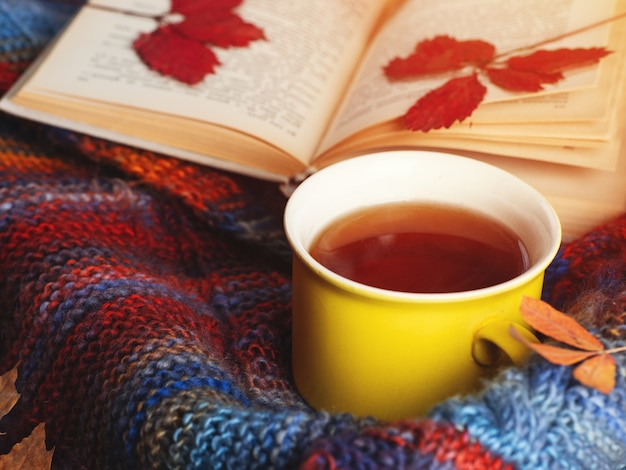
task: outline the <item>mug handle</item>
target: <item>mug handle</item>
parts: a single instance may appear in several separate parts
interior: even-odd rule
[[[511,336],[509,330],[512,325],[519,334],[531,342],[539,342],[536,336],[527,328],[511,321],[501,320],[493,320],[488,323],[477,330],[474,335],[474,340],[472,346],[472,355],[475,361],[480,365],[489,367],[498,364],[503,353],[507,356],[514,365],[521,365],[529,355],[530,351],[525,345]]]

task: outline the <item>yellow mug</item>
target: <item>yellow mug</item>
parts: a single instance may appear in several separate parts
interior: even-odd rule
[[[518,311],[522,296],[540,297],[545,269],[557,253],[561,240],[561,227],[556,213],[540,193],[518,178],[498,168],[472,159],[441,153],[406,150],[397,150],[357,157],[321,170],[308,178],[291,195],[285,211],[285,230],[293,251],[293,373],[297,388],[311,406],[333,412],[346,412],[392,420],[423,415],[436,403],[456,394],[467,393],[477,389],[481,380],[503,364],[523,362],[527,350],[508,334],[512,323],[529,339],[535,338]],[[363,285],[336,274],[313,259],[308,250],[319,232],[344,215],[372,205],[408,201],[450,204],[489,214],[504,223],[520,237],[528,249],[530,268],[515,278],[497,285],[465,292],[426,294],[398,292]]]

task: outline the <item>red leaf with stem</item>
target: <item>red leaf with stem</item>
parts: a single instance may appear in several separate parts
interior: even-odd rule
[[[485,69],[489,79],[494,85],[506,90],[518,92],[534,92],[542,90],[544,84],[554,84],[565,77],[560,73],[543,74],[532,71],[521,70],[517,70],[506,67],[502,68],[494,68],[490,67]]]
[[[418,100],[406,113],[404,122],[407,129],[427,131],[444,127],[448,128],[457,120],[462,121],[473,112],[483,99],[487,89],[479,81],[476,73],[470,75],[451,79],[442,86],[428,93]]]
[[[503,89],[514,92],[536,92],[544,89],[544,85],[556,83],[564,78],[563,71],[595,64],[611,52],[603,48],[539,50],[527,55],[520,55],[511,57],[503,63],[498,60],[504,54],[496,55],[494,46],[488,42],[480,40],[471,40],[459,41],[449,36],[443,35],[418,42],[413,52],[407,57],[396,57],[383,66],[383,72],[389,80],[400,80],[432,74],[451,72],[468,67],[473,69],[474,76],[450,80],[446,85],[430,92],[417,102],[405,113],[404,122],[407,129],[427,132],[432,129],[447,128],[457,120],[461,121],[467,118],[482,101],[486,91],[483,85],[478,81],[477,74],[482,72],[495,85]]]
[[[153,33],[143,33],[134,41],[133,46],[140,57],[149,67],[163,74],[192,85],[198,83],[208,74],[212,74],[220,63],[215,53],[207,46],[228,47],[244,47],[254,40],[266,39],[263,30],[244,20],[232,10],[242,4],[244,0],[171,0],[170,13],[176,13],[183,16],[182,21],[159,26]],[[154,18],[161,22],[164,18]]]
[[[416,46],[414,52],[406,58],[396,58],[392,60],[384,67],[384,71],[388,78],[399,79],[427,74],[458,70],[468,65],[481,65],[492,59],[495,53],[495,47],[490,43],[480,40],[460,41],[448,36],[438,36],[419,42]]]
[[[171,0],[171,11],[185,15],[201,12],[223,10],[231,10],[243,3],[243,0]]]
[[[212,11],[199,13],[186,18],[182,22],[172,25],[175,31],[188,38],[201,42],[210,43],[219,47],[228,47],[232,46],[241,47],[247,46],[250,42],[265,38],[263,30],[250,23],[245,22],[240,16],[228,10],[222,11]]]
[[[540,74],[551,74],[558,73],[575,68],[584,67],[598,63],[600,59],[611,53],[604,48],[594,48],[584,49],[573,49],[540,50],[528,55],[511,57],[506,62],[509,68],[519,70],[531,71]]]
[[[589,351],[601,351],[605,348],[601,342],[573,318],[561,312],[542,300],[524,296],[520,308],[520,312],[525,321],[538,331],[554,339],[574,347]]]
[[[135,41],[133,45],[140,57],[148,66],[166,76],[170,76],[187,84],[195,84],[201,81],[206,74],[213,73],[215,68],[220,62],[212,50],[195,41],[183,37],[173,31],[171,25],[166,25],[150,33],[141,34]]]

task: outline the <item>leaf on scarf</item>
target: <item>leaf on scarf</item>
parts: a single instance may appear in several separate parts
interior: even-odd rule
[[[151,68],[166,76],[170,76],[185,83],[192,85],[201,81],[206,74],[213,73],[215,68],[220,62],[213,51],[197,42],[183,37],[173,31],[171,25],[166,25],[150,33],[142,33],[135,41],[133,46],[143,61]]]
[[[8,454],[4,455],[0,455],[0,469],[21,470],[49,470],[52,460],[53,450],[48,451],[46,448],[45,437],[45,427],[42,422],[33,431],[30,435],[14,446]],[[0,376],[0,417],[8,413],[18,400],[19,395],[15,387],[15,381],[17,377],[17,367]]]
[[[572,318],[558,311],[545,302],[528,297],[523,297],[521,311],[524,318],[529,324],[539,331],[562,342],[581,349],[569,349],[551,345],[530,342],[520,335],[514,327],[509,328],[511,335],[547,360],[555,364],[567,366],[581,362],[573,371],[573,376],[582,384],[606,394],[610,393],[615,386],[616,362],[612,354],[626,350],[626,347],[622,347],[606,350],[600,341],[592,335]]]
[[[238,47],[243,47],[256,40],[265,39],[263,30],[250,23],[245,22],[240,16],[229,10],[222,11],[210,11],[202,12],[186,17],[182,22],[171,25],[173,29],[182,35],[193,40],[204,43],[209,43],[216,46],[225,48],[233,46]]]
[[[525,338],[511,325],[509,331],[512,337],[513,337],[541,356],[545,359],[554,364],[567,366],[575,364],[599,354],[598,352],[564,348],[557,346],[533,342],[530,341]]]
[[[495,85],[508,91],[521,92],[535,92],[544,89],[543,85],[555,83],[564,78],[563,73],[543,74],[532,71],[520,70],[512,69],[507,67],[501,68],[488,67],[486,71],[490,81]]]
[[[588,351],[599,352],[605,349],[603,344],[594,336],[575,320],[571,317],[557,310],[544,301],[524,296],[521,304],[520,311],[524,320],[528,322],[534,329],[556,340],[564,343],[570,346],[576,347]]]
[[[486,88],[480,83],[476,73],[468,76],[453,78],[440,87],[428,93],[422,97],[407,111],[404,121],[405,127],[412,130],[420,130],[424,132],[444,127],[448,128],[456,121],[462,121],[472,113],[481,102],[486,92]]]
[[[382,69],[389,79],[398,79],[436,73],[458,70],[468,65],[481,65],[492,59],[495,53],[495,47],[486,41],[478,40],[460,41],[448,36],[437,36],[431,39],[423,40],[417,44],[412,54],[404,58],[394,58]]]
[[[615,386],[616,361],[612,355],[604,353],[591,358],[585,361],[575,368],[573,372],[574,377],[582,384],[595,389],[605,394],[611,393]]]
[[[549,75],[562,72],[571,69],[592,65],[598,63],[602,58],[611,53],[604,48],[589,48],[587,49],[579,48],[574,49],[540,50],[528,55],[511,57],[506,62],[509,68],[519,70],[530,71],[535,73]]]

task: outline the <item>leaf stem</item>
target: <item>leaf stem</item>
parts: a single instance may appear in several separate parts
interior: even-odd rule
[[[626,351],[626,346],[623,346],[619,347],[607,350],[601,351],[601,353],[612,354]]]
[[[608,23],[626,18],[626,12],[622,13],[588,25],[572,31],[540,41],[532,45],[524,46],[498,54],[491,59],[493,60],[526,50],[538,48],[544,45],[590,30]]]
[[[88,5],[92,8],[126,15],[139,17],[153,19],[159,23],[167,16],[167,12],[159,15],[155,15],[148,13],[144,13],[137,11],[130,11],[103,5]]]

